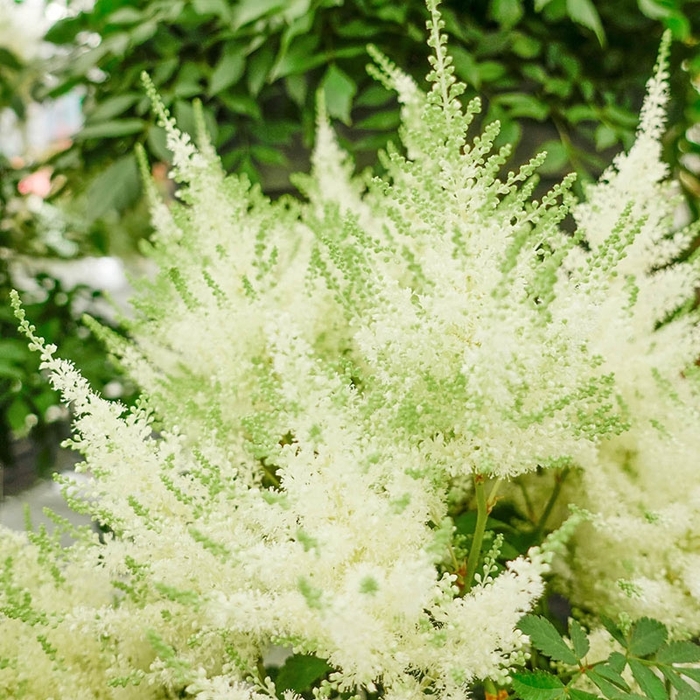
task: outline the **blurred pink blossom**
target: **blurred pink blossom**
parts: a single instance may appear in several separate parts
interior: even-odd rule
[[[43,199],[47,197],[51,190],[51,180],[52,170],[48,167],[43,167],[22,179],[18,184],[18,190],[21,195],[33,194],[37,195]]]

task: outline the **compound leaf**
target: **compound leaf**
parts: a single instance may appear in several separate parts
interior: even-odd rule
[[[571,639],[574,653],[579,660],[584,658],[590,649],[590,644],[586,634],[583,628],[576,620],[572,619],[569,625],[569,635]]]
[[[641,657],[646,656],[655,652],[666,642],[667,636],[667,631],[664,625],[660,621],[645,617],[638,620],[633,624],[629,637],[628,649],[631,654]]]
[[[519,673],[513,674],[513,687],[520,697],[524,700],[556,700],[566,698],[566,688],[559,678],[549,673],[542,671],[537,671],[530,673]]]
[[[629,659],[628,662],[633,675],[643,692],[652,700],[668,700],[669,696],[664,684],[658,676],[647,666],[636,659]]]
[[[680,663],[693,663],[700,662],[700,646],[689,641],[674,641],[663,646],[656,652],[655,661],[665,664]]]
[[[580,659],[570,648],[550,621],[540,616],[528,615],[521,619],[518,625],[519,629],[530,637],[531,644],[542,653],[554,660],[563,662],[572,665],[578,665]]]

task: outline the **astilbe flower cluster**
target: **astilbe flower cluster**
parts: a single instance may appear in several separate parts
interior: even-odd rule
[[[273,645],[324,659],[330,670],[314,691],[318,698],[377,692],[388,698],[464,698],[478,678],[507,684],[509,671],[526,661],[527,639],[515,625],[542,595],[553,557],[571,534],[575,520],[503,567],[469,558],[470,572],[455,565],[454,515],[483,503],[483,489],[546,469],[574,471],[578,484],[567,496],[592,514],[588,531],[576,538],[562,579],[574,601],[588,610],[655,611],[683,632],[700,630],[699,549],[691,533],[700,511],[694,475],[697,408],[696,313],[691,303],[698,272],[693,257],[676,264],[693,232],[672,233],[673,207],[658,154],[667,80],[663,60],[650,87],[637,143],[590,192],[586,204],[575,205],[568,179],[538,201],[531,200],[540,158],[502,177],[509,148],[493,152],[497,124],[471,141],[466,132],[479,107],[478,99],[462,108],[435,0],[430,1],[429,43],[434,50],[428,95],[376,51],[374,72],[402,101],[402,146],[387,149],[382,177],[355,176],[320,107],[312,174],[296,179],[304,198],[270,201],[241,177],[225,176],[203,132],[197,147],[176,126],[149,88],[171,149],[179,201],[166,206],[151,192],[154,238],[149,253],[160,271],[135,294],[129,342],[99,330],[144,394],[130,411],[97,396],[72,366],[56,357],[21,314],[22,326],[75,415],[73,446],[83,454],[90,485],[78,496],[65,484],[72,507],[93,516],[107,532],[74,531],[75,544],[61,549],[57,535],[0,533],[0,695],[14,698],[211,699],[276,697],[263,663]],[[571,211],[578,227],[573,235],[561,223]]]

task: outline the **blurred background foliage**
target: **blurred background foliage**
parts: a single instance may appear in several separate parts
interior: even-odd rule
[[[85,90],[85,125],[71,149],[54,159],[57,169],[68,174],[72,195],[84,197],[90,217],[96,222],[112,210],[123,211],[139,199],[140,185],[133,155],[134,142],[143,142],[156,159],[168,161],[162,131],[153,124],[139,75],[146,70],[183,128],[193,130],[192,98],[201,98],[213,137],[227,170],[245,172],[271,193],[289,189],[288,172],[304,168],[314,129],[314,93],[323,88],[329,111],[359,165],[374,163],[376,150],[395,137],[399,120],[396,99],[368,76],[366,45],[371,42],[423,85],[427,70],[425,36],[426,11],[423,0],[174,0],[97,0],[93,8],[53,25],[45,39],[66,48],[60,61],[52,60],[53,84],[41,94],[52,98],[80,86]],[[502,120],[501,142],[518,144],[517,160],[522,161],[544,147],[550,153],[543,172],[555,179],[575,169],[583,182],[600,174],[612,153],[631,145],[645,86],[652,70],[663,29],[673,31],[673,102],[667,146],[668,161],[680,173],[696,214],[700,183],[683,156],[700,153],[700,145],[688,139],[687,130],[700,119],[700,94],[691,86],[700,84],[700,0],[473,0],[445,0],[442,7],[458,77],[469,85],[468,97],[479,94],[485,101],[483,121]]]
[[[14,332],[15,320],[6,312],[8,288],[19,285],[12,272],[16,257],[134,256],[138,240],[148,235],[148,218],[134,156],[134,144],[143,143],[154,160],[154,174],[166,194],[168,154],[162,129],[155,125],[141,82],[141,72],[147,71],[183,129],[193,131],[192,99],[203,101],[206,120],[226,169],[246,174],[272,196],[291,190],[289,173],[306,169],[314,132],[315,91],[324,90],[327,107],[343,142],[360,167],[376,163],[376,151],[397,138],[398,106],[394,97],[367,75],[367,44],[371,42],[424,86],[427,62],[424,0],[99,0],[66,0],[62,19],[52,24],[43,36],[42,51],[27,52],[16,31],[3,31],[0,12],[0,108],[13,111],[21,123],[30,102],[43,103],[72,93],[81,95],[84,124],[69,142],[23,162],[0,158],[0,462],[11,463],[7,445],[33,425],[35,435],[48,425],[52,405],[35,364]],[[580,184],[597,177],[615,153],[631,144],[645,90],[664,29],[672,31],[672,100],[664,153],[685,192],[691,218],[700,215],[700,0],[443,0],[442,9],[457,76],[469,85],[465,100],[479,94],[485,103],[480,126],[499,118],[503,127],[498,142],[515,144],[515,165],[544,148],[549,154],[541,173],[550,182],[576,170]],[[77,322],[85,297],[97,294],[83,287],[68,288],[47,271],[36,273],[29,315],[49,341],[57,343],[99,388],[109,382],[116,369],[106,366],[98,343],[84,337]],[[46,191],[21,193],[21,183],[44,168]],[[0,10],[20,4],[23,0],[0,0]]]

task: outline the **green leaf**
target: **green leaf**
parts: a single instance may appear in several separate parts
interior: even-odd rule
[[[621,674],[625,668],[627,664],[627,660],[625,656],[618,652],[612,652],[608,658],[607,665],[619,674]]]
[[[382,85],[377,83],[374,83],[367,88],[359,95],[355,101],[355,106],[374,107],[384,106],[389,101],[394,99],[394,95]]]
[[[233,29],[238,29],[249,23],[274,12],[284,9],[287,0],[239,0],[233,8],[231,15],[231,21]],[[206,0],[208,2],[213,2],[216,0]],[[205,0],[199,0],[201,3]],[[220,1],[225,3],[225,0]]]
[[[691,686],[684,680],[680,676],[673,667],[661,666],[658,668],[673,687],[679,694],[679,696],[684,694],[690,690],[692,690]],[[696,695],[692,697],[696,699]]]
[[[678,668],[674,668],[677,672],[689,678],[698,683],[700,683],[700,668],[688,667],[682,667]]]
[[[335,64],[331,64],[326,72],[321,84],[321,88],[324,92],[326,106],[329,116],[339,119],[348,126],[351,122],[350,113],[353,98],[357,88],[355,82]]]
[[[505,93],[497,96],[493,101],[506,108],[511,117],[518,118],[530,118],[539,121],[546,119],[549,113],[549,106],[532,95],[521,93]]]
[[[249,92],[252,96],[257,96],[269,75],[271,69],[275,58],[274,53],[269,43],[264,45],[248,59],[247,76],[247,84]]]
[[[693,663],[700,662],[700,646],[690,641],[674,641],[665,645],[658,650],[655,656],[656,662],[669,664],[674,663]]]
[[[569,635],[571,639],[574,653],[577,657],[580,660],[584,658],[590,649],[590,644],[587,636],[581,625],[576,620],[572,619],[569,625]]]
[[[505,29],[511,29],[524,15],[524,8],[521,0],[491,0],[489,15]]]
[[[601,46],[604,46],[606,41],[604,31],[600,17],[596,9],[591,0],[566,0],[566,6],[568,15],[573,21],[592,30],[595,34]]]
[[[563,662],[570,665],[578,665],[579,659],[566,643],[551,622],[544,617],[532,615],[527,615],[518,622],[518,628],[530,637],[531,644],[542,653],[554,660]]]
[[[456,75],[468,84],[478,89],[481,84],[481,75],[478,69],[477,63],[473,55],[460,46],[455,46],[451,48],[450,53],[453,59]]]
[[[30,406],[20,397],[15,398],[6,411],[5,415],[10,425],[11,430],[16,433],[21,433],[24,431],[26,423],[26,417],[32,413]]]
[[[228,109],[237,114],[242,114],[257,119],[261,118],[261,111],[257,101],[253,99],[250,95],[244,94],[232,94],[227,92],[220,95],[221,100]]]
[[[308,90],[307,77],[302,74],[295,74],[284,77],[284,83],[287,94],[293,102],[300,106],[303,106],[306,100]]]
[[[264,145],[258,144],[250,146],[251,155],[256,161],[262,164],[284,166],[288,165],[288,160],[284,154],[279,149]]]
[[[159,160],[166,162],[171,160],[172,154],[167,147],[167,139],[165,129],[156,125],[151,125],[148,130],[147,135],[147,141],[149,153]]]
[[[619,142],[617,132],[606,124],[601,124],[596,128],[595,135],[595,139],[596,147],[598,151],[604,150],[614,145]]]
[[[118,25],[125,24],[134,24],[142,22],[144,19],[144,14],[140,11],[132,7],[125,6],[118,9],[109,15],[107,19],[108,24]]]
[[[112,119],[118,116],[134,105],[141,99],[142,95],[137,93],[128,93],[115,96],[107,99],[97,104],[95,108],[85,114],[88,124],[95,122],[101,122]]]
[[[614,621],[607,617],[601,614],[600,619],[605,628],[616,641],[626,648],[627,646],[627,641],[623,633]]]
[[[538,170],[541,174],[556,174],[561,172],[566,166],[569,161],[569,155],[565,146],[559,140],[551,140],[543,144],[538,150],[547,152],[547,156],[546,160]]]
[[[371,23],[361,19],[353,19],[338,26],[335,30],[339,36],[351,38],[359,38],[366,42],[370,41],[372,37],[380,32],[380,27],[375,23]]]
[[[633,624],[629,637],[628,651],[633,655],[642,657],[656,652],[666,642],[667,636],[667,631],[664,625],[660,621],[645,617],[638,620]]]
[[[141,45],[151,39],[158,29],[158,22],[154,20],[140,23],[134,26],[129,32],[131,45],[132,47]]]
[[[523,700],[555,700],[566,697],[566,688],[558,677],[543,671],[535,671],[537,672],[517,673],[513,674],[513,688]]]
[[[627,694],[599,673],[600,667],[596,667],[593,669],[588,670],[585,674],[603,693],[604,695],[612,700],[626,700]]]
[[[316,53],[316,49],[320,40],[319,34],[308,34],[307,35],[296,37],[285,54],[278,58],[273,68],[270,73],[270,80],[272,81],[289,75],[305,73],[312,68],[323,63],[327,60],[325,54],[320,54]]]
[[[326,675],[331,669],[327,662],[314,656],[296,654],[287,658],[284,664],[281,668],[275,681],[275,685],[279,691],[292,690],[298,693],[302,693],[310,690],[312,684]]]
[[[633,675],[643,692],[652,700],[668,700],[669,696],[663,683],[659,677],[655,675],[651,669],[636,659],[629,659],[628,662]]]
[[[585,691],[573,688],[569,689],[569,697],[572,700],[599,700],[599,696],[595,694]]]
[[[147,123],[140,119],[130,118],[131,119],[113,120],[109,120],[99,123],[86,125],[76,136],[76,140],[83,140],[91,138],[115,138],[134,134],[143,131]]]
[[[670,8],[665,6],[657,0],[638,0],[638,7],[643,14],[652,19],[668,18],[673,14],[673,10]]]
[[[231,9],[226,0],[193,0],[193,5],[196,12],[201,15],[216,15],[226,22],[231,21]]]
[[[528,59],[533,58],[538,55],[543,45],[537,39],[526,34],[514,33],[514,37],[511,46],[512,51],[519,57]]]
[[[26,363],[27,359],[33,356],[25,341],[12,338],[0,340],[0,359],[6,362],[15,363]]]
[[[17,380],[24,380],[26,373],[21,367],[5,358],[0,356],[0,378],[3,378]]]
[[[45,41],[55,44],[66,44],[74,42],[77,33],[85,29],[85,14],[81,13],[74,17],[69,17],[58,21],[49,28],[44,37]]]
[[[357,129],[383,130],[384,131],[397,129],[400,123],[400,115],[398,109],[392,109],[373,113],[373,114],[357,123]]]
[[[212,96],[216,95],[237,82],[243,74],[245,69],[245,58],[240,48],[236,46],[230,45],[225,48],[221,57],[215,66],[209,80],[208,95]]]
[[[480,81],[487,83],[495,82],[506,74],[507,69],[505,65],[496,61],[486,61],[477,65],[477,70]]]
[[[618,687],[626,691],[629,691],[629,686],[621,674],[623,669],[618,670],[618,669],[609,664],[600,664],[595,667],[595,672],[601,677]]]
[[[87,199],[85,210],[91,221],[95,221],[111,210],[121,211],[135,201],[141,189],[140,177],[136,160],[132,153],[116,161],[100,174],[91,184],[86,193]]]

